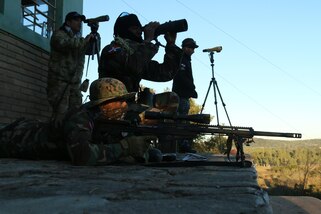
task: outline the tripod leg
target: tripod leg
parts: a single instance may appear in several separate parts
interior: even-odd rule
[[[203,110],[204,110],[205,104],[207,100],[210,89],[213,82],[212,83],[212,79],[209,84],[209,85],[205,98],[203,103],[202,106],[200,114],[202,114]]]
[[[232,126],[228,113],[226,108],[226,104],[224,103],[223,98],[219,89],[217,82],[215,80],[214,85],[214,89],[216,87],[221,101],[226,114],[227,118],[229,122],[229,125]]]
[[[96,52],[96,41],[94,41],[94,43],[92,45],[92,52],[91,57],[92,55],[92,60],[94,60],[94,56]]]
[[[96,56],[97,54],[97,60],[99,66],[100,58],[99,50],[100,48],[98,46],[98,42],[96,39],[95,46],[95,50],[97,51]]]
[[[218,127],[220,125],[219,122],[219,116],[218,111],[217,100],[216,89],[217,83],[215,79],[216,78],[212,78],[213,85],[214,97],[214,102],[216,110],[217,123]]]
[[[88,56],[87,64],[86,73],[86,78],[88,74],[89,65],[90,61],[90,56]]]

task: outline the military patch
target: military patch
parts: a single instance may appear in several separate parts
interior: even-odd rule
[[[186,65],[182,63],[180,66],[180,70],[186,70]]]
[[[116,45],[113,45],[113,47],[112,45],[108,51],[109,54],[114,54],[121,51],[122,48]]]

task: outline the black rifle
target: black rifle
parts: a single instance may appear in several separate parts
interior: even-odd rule
[[[206,114],[201,114],[180,116],[175,114],[160,112],[151,112],[145,111],[145,119],[153,119],[157,120],[170,119],[173,121],[159,122],[156,124],[149,125],[145,124],[135,124],[129,121],[119,120],[110,120],[104,121],[100,120],[95,127],[96,131],[98,131],[100,136],[114,135],[124,131],[136,135],[153,135],[158,137],[165,136],[170,136],[177,140],[178,139],[193,139],[200,135],[211,135],[218,134],[224,136],[228,136],[227,143],[227,154],[228,158],[234,140],[237,149],[236,161],[244,162],[245,158],[243,148],[243,144],[246,142],[250,142],[254,136],[278,137],[295,138],[301,138],[302,134],[298,133],[271,132],[265,131],[256,131],[251,127],[224,126],[220,126],[204,124],[209,122],[210,115]],[[198,123],[187,123],[177,122],[177,120],[193,121]]]

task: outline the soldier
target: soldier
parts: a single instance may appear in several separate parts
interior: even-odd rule
[[[176,33],[168,33],[164,36],[167,42],[165,49],[164,62],[161,64],[153,60],[152,59],[158,51],[159,46],[150,42],[155,39],[154,38],[155,29],[159,26],[159,22],[151,22],[143,27],[135,14],[122,13],[117,19],[114,26],[114,40],[102,50],[102,53],[98,70],[99,70],[99,77],[110,77],[118,79],[124,83],[129,92],[138,92],[140,88],[139,84],[142,79],[159,82],[163,82],[172,80],[179,68],[182,55],[182,50],[175,45],[176,37]],[[155,95],[152,100],[153,106],[164,111],[176,111],[178,107],[178,99],[177,94],[170,92]],[[142,37],[142,32],[144,32],[144,40]]]
[[[82,102],[82,95],[79,89],[82,77],[85,57],[85,51],[90,40],[93,36],[90,34],[86,36],[86,38],[81,37],[81,23],[85,20],[85,16],[81,15],[76,12],[71,12],[66,15],[64,24],[56,31],[54,33],[50,41],[51,49],[49,64],[47,87],[48,100],[53,110],[53,114],[52,119],[54,119],[57,126],[62,120],[67,110],[73,107],[79,107]]]
[[[165,50],[164,62],[161,64],[153,60],[152,59],[158,51],[159,46],[150,42],[155,39],[154,38],[155,29],[159,26],[159,22],[151,22],[144,27],[143,27],[135,14],[122,13],[117,19],[114,26],[114,35],[115,39],[103,49],[99,66],[99,77],[110,77],[115,78],[123,82],[129,92],[138,92],[141,79],[159,82],[171,81],[176,74],[179,67],[182,54],[181,49],[175,45],[176,37],[176,33],[168,33],[164,36],[167,42]],[[144,40],[142,37],[142,32],[144,32]]]
[[[194,52],[194,49],[199,47],[198,46],[195,41],[191,38],[187,38],[182,41],[183,56],[180,68],[178,72],[173,81],[172,91],[176,93],[179,96],[180,100],[179,102],[178,113],[182,115],[187,115],[189,111],[190,107],[189,99],[192,98],[197,98],[198,96],[196,91],[195,88],[193,77],[191,61],[191,57]]]
[[[152,151],[155,155],[155,149],[150,149],[150,140],[154,136],[134,136],[129,133],[125,138],[121,134],[112,138],[104,136],[96,136],[101,133],[94,131],[98,121],[103,120],[119,120],[123,118],[128,110],[128,106],[126,100],[131,99],[136,93],[128,93],[123,83],[115,79],[109,78],[103,78],[95,81],[91,84],[90,91],[90,102],[83,105],[76,111],[71,111],[66,114],[63,125],[58,132],[52,132],[50,128],[50,124],[40,122],[33,120],[22,120],[10,125],[6,128],[0,130],[0,157],[5,158],[45,159],[69,160],[76,165],[96,165],[112,163],[116,161],[124,160],[128,161],[148,159],[148,154]],[[96,140],[106,138],[104,142]]]
[[[186,115],[189,113],[190,105],[189,98],[197,98],[198,96],[197,91],[196,93],[193,77],[191,61],[191,57],[194,52],[195,48],[200,47],[196,43],[192,38],[187,38],[182,41],[183,56],[179,70],[173,81],[172,91],[176,93],[179,97],[179,101],[178,112],[181,115]],[[184,152],[195,153],[196,151],[192,149],[192,140],[185,139],[178,141],[178,147],[180,152]]]

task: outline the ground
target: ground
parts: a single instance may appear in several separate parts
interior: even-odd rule
[[[252,167],[247,168],[220,166],[172,167],[123,166],[76,167],[67,162],[47,161],[30,161],[10,159],[1,159],[0,164],[0,201],[1,213],[272,213],[268,195],[258,186],[256,170]],[[223,160],[223,156],[215,158]]]
[[[316,198],[304,196],[271,196],[270,198],[270,202],[273,209],[273,213],[276,214],[282,214],[286,213],[297,214],[319,214],[321,209],[321,200],[320,200]]]

